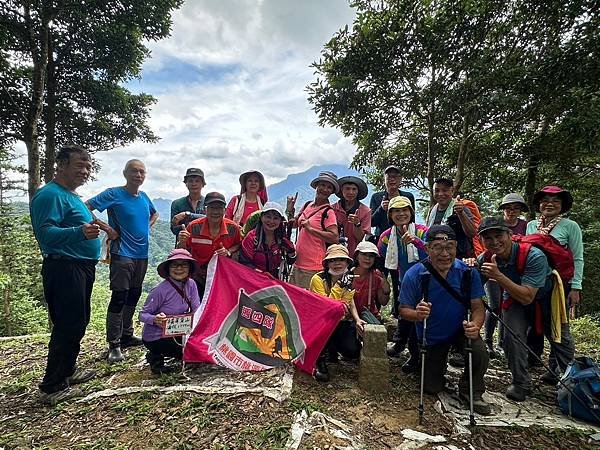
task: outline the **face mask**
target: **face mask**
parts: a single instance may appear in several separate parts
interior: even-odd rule
[[[346,268],[339,271],[335,271],[329,267],[328,272],[330,275],[338,277],[344,274],[347,270]]]

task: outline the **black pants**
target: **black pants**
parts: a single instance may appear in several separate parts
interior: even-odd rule
[[[164,357],[172,357],[181,360],[183,355],[182,337],[169,337],[151,341],[144,340],[143,342],[145,346],[149,351],[146,357],[147,362],[149,363],[152,369],[160,369],[164,367]]]
[[[361,344],[357,337],[357,334],[354,321],[348,320],[342,320],[337,326],[327,343],[326,348],[327,352],[334,353],[339,353],[343,356],[350,359],[355,359],[359,358],[361,349]]]
[[[44,293],[53,327],[48,348],[48,355],[45,375],[39,387],[43,392],[50,393],[65,389],[68,385],[66,379],[74,373],[76,360],[80,350],[80,343],[90,319],[90,301],[95,275],[95,269],[96,261],[87,260],[45,259],[42,266],[42,273]]]
[[[461,394],[468,394],[469,390],[468,369],[468,355],[466,351],[467,339],[461,329],[460,332],[446,342],[430,346],[427,346],[425,357],[425,370],[424,391],[429,394],[436,394],[440,392],[444,389],[445,381],[445,375],[447,368],[447,357],[451,347],[457,348],[459,352],[463,353],[465,365],[462,376],[459,381],[459,390]],[[473,368],[473,390],[475,399],[479,399],[485,391],[485,387],[484,376],[487,370],[489,362],[489,357],[482,338],[471,340]]]

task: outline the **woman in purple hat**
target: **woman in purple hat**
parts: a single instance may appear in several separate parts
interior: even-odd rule
[[[163,328],[169,316],[176,316],[195,312],[200,305],[200,301],[196,284],[191,277],[196,269],[196,263],[191,254],[186,249],[175,249],[169,254],[168,258],[157,267],[157,272],[164,280],[151,290],[139,315],[139,319],[144,325],[142,336],[143,342],[147,349],[146,358],[153,373],[159,375],[173,371],[173,369],[164,365],[164,357],[182,358],[182,337],[163,337]]]

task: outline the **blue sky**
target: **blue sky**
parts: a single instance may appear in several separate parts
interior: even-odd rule
[[[205,191],[218,190],[229,196],[239,191],[238,176],[243,171],[257,169],[264,173],[268,184],[280,181],[289,173],[301,172],[315,164],[336,163],[349,164],[355,147],[335,129],[318,127],[316,114],[309,107],[305,86],[315,79],[310,64],[319,58],[322,47],[336,31],[353,21],[355,14],[346,0],[189,0],[175,13],[171,37],[156,43],[148,43],[153,55],[145,62],[141,79],[130,82],[127,87],[133,91],[150,93],[158,99],[151,112],[150,126],[161,139],[157,144],[134,143],[124,148],[96,154],[102,168],[94,181],[79,189],[86,198],[110,186],[123,184],[121,171],[127,159],[138,158],[146,163],[148,176],[143,188],[152,197],[174,198],[186,194],[182,179],[186,167],[200,167],[205,171],[207,183]]]

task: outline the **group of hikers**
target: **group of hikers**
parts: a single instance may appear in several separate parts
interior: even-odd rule
[[[421,372],[421,386],[426,393],[435,394],[445,389],[448,362],[466,367],[458,385],[461,398],[472,400],[472,409],[481,414],[491,414],[491,407],[482,397],[489,360],[504,353],[513,379],[505,395],[515,401],[524,401],[531,391],[530,366],[541,361],[545,338],[550,346],[548,369],[541,380],[554,385],[574,356],[574,343],[569,331],[568,310],[579,303],[583,269],[583,248],[581,230],[575,222],[563,216],[573,205],[571,193],[556,186],[545,186],[532,197],[539,218],[528,223],[520,216],[529,209],[521,194],[507,193],[498,207],[498,215],[482,218],[475,204],[456,195],[452,179],[438,178],[433,185],[433,205],[424,224],[416,224],[414,195],[401,189],[401,170],[392,164],[384,170],[384,189],[372,195],[369,207],[362,202],[368,195],[367,184],[359,177],[322,172],[309,184],[314,190],[314,200],[296,206],[297,195],[288,197],[285,207],[268,199],[264,176],[255,170],[240,174],[240,194],[228,200],[219,192],[202,193],[206,183],[203,170],[190,167],[182,178],[189,194],[172,202],[170,222],[176,247],[156,269],[164,281],[150,291],[138,317],[144,325],[141,339],[132,334],[134,317],[148,263],[149,231],[159,215],[148,197],[140,188],[147,175],[143,161],[130,159],[124,168],[125,186],[109,188],[84,202],[75,192],[91,175],[91,158],[84,148],[73,145],[59,149],[55,178],[36,193],[30,204],[32,225],[43,256],[42,279],[52,325],[46,371],[40,386],[42,403],[54,404],[82,393],[75,385],[95,377],[92,370],[75,367],[81,341],[90,318],[90,298],[101,247],[100,232],[104,230],[109,244],[111,297],[106,317],[107,362],[123,362],[125,347],[145,345],[151,372],[161,375],[174,369],[165,363],[165,357],[182,358],[182,338],[163,337],[163,325],[168,317],[194,312],[200,306],[205,289],[208,264],[215,254],[234,259],[267,275],[344,303],[346,312],[318,359],[314,375],[317,382],[330,380],[328,365],[342,358],[358,359],[361,348],[361,337],[366,323],[383,324],[382,308],[391,302],[391,314],[399,320],[388,354],[392,358],[408,349],[410,357],[402,367],[403,373]],[[93,211],[108,212],[108,224],[96,217]],[[494,343],[496,333],[500,349]]]

